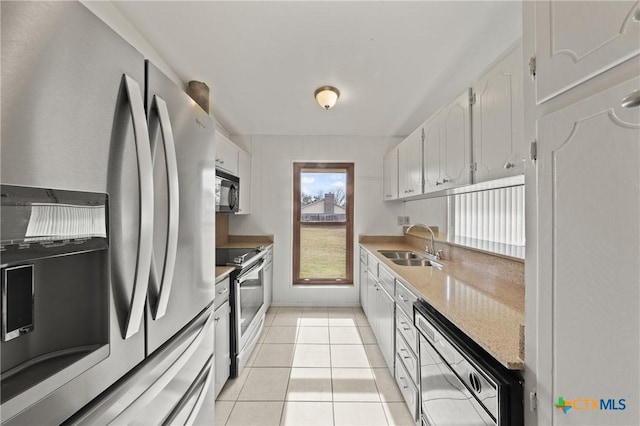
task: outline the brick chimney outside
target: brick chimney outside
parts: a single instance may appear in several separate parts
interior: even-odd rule
[[[324,203],[324,214],[334,214],[335,198],[334,194],[330,192],[325,194]]]

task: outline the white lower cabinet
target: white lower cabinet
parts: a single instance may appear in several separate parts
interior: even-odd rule
[[[399,356],[398,355],[396,361],[395,378],[401,392],[411,414],[413,419],[417,421],[419,413],[419,394],[418,389],[405,368]]]
[[[214,342],[215,363],[214,367],[215,371],[215,387],[215,397],[217,397],[229,377],[230,373],[230,316],[229,293],[230,283],[229,276],[216,284],[216,294],[214,316],[214,328],[215,344]]]
[[[269,248],[266,256],[265,257],[264,280],[264,299],[265,309],[269,309],[272,300],[273,286],[273,248]]]
[[[359,285],[360,301],[362,308],[366,316],[367,314],[368,307],[367,300],[367,288],[368,290],[367,281],[367,259],[368,257],[366,249],[360,248],[360,266]]]
[[[398,280],[397,276],[376,260],[371,254],[367,255],[365,250],[361,249],[360,263],[361,281],[361,302],[386,364],[394,376],[413,418],[417,423],[419,414],[419,387],[420,375],[418,357],[418,334],[413,322],[413,303],[418,297]]]
[[[396,280],[395,292],[396,310],[396,318],[395,327],[396,337],[395,341],[396,361],[396,380],[411,413],[415,421],[418,421],[419,411],[420,367],[418,353],[418,333],[413,323],[413,304],[418,298],[404,285],[400,281]]]
[[[377,275],[370,268],[367,274],[366,295],[362,300],[366,300],[365,305],[363,307],[384,359],[392,374],[394,370],[395,342],[395,303],[394,299],[385,288],[389,286],[389,283],[381,284]],[[391,275],[384,270],[382,266],[374,270],[384,273],[389,276]],[[393,277],[391,282],[393,286]]]
[[[377,327],[375,332],[381,352],[389,369],[393,374],[394,368],[394,363],[395,347],[394,345],[395,329],[394,325],[395,321],[394,315],[395,309],[395,304],[394,300],[380,284],[376,292]]]

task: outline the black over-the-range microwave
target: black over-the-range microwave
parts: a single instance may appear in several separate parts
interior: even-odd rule
[[[240,181],[238,177],[216,169],[216,188],[215,192],[216,200],[216,213],[229,213],[238,212],[239,204],[239,185]]]

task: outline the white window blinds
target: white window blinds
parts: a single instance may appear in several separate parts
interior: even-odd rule
[[[505,246],[516,246],[512,249],[520,253],[520,248],[525,246],[525,208],[524,186],[519,186],[455,195],[450,198],[450,227],[449,232],[453,233],[454,241],[464,242],[471,239],[476,243],[485,243],[486,249],[499,248],[495,251],[504,252]]]

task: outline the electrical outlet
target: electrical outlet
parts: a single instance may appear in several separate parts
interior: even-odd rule
[[[410,225],[410,217],[408,216],[404,216],[404,225]]]
[[[401,226],[404,225],[404,217],[402,216],[397,216],[397,224]]]

